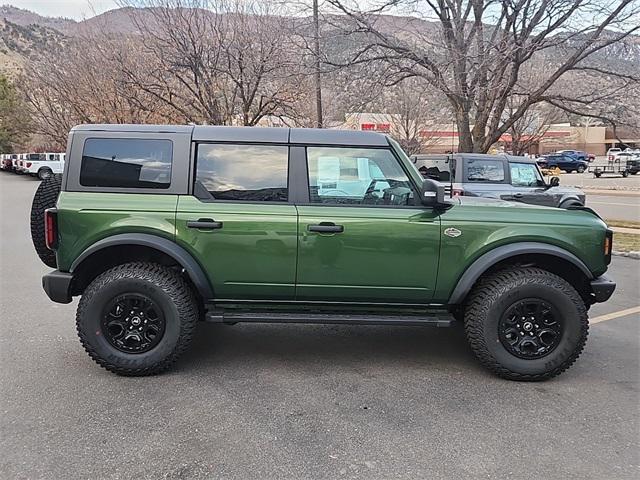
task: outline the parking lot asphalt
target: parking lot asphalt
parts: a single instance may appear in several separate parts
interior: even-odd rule
[[[54,479],[363,478],[503,478],[624,479],[639,478],[639,395],[640,347],[638,303],[640,260],[615,257],[610,272],[620,285],[610,302],[593,307],[589,342],[578,363],[558,378],[542,383],[514,383],[495,378],[481,368],[466,345],[461,328],[265,325],[200,325],[193,347],[168,374],[145,378],[120,378],[94,365],[80,346],[74,327],[76,301],[69,305],[51,304],[40,287],[40,276],[49,269],[38,261],[29,240],[28,213],[37,181],[0,171],[0,479]]]
[[[591,195],[587,191],[587,196],[586,205],[596,211],[603,218],[610,220],[620,220],[640,222],[640,196]]]

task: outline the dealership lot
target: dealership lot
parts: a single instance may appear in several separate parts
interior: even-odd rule
[[[615,257],[610,272],[620,285],[612,300],[591,309],[595,320],[585,352],[574,367],[553,381],[535,384],[506,382],[489,375],[473,358],[460,329],[271,325],[201,325],[192,350],[166,375],[147,378],[121,378],[100,369],[86,356],[74,332],[75,305],[52,304],[40,289],[40,276],[49,269],[39,262],[29,240],[28,211],[37,180],[0,173],[0,412],[0,478],[452,478],[636,478],[638,473],[639,314],[638,301],[640,260]]]

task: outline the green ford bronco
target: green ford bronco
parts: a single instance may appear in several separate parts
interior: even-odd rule
[[[567,210],[478,198],[445,199],[443,184],[422,177],[411,161],[392,138],[371,132],[306,129],[193,126],[88,125],[75,127],[70,133],[64,175],[46,180],[37,191],[32,208],[32,239],[41,259],[56,270],[43,276],[43,288],[53,302],[68,303],[80,295],[76,318],[79,337],[88,354],[101,366],[120,375],[151,375],[169,368],[192,340],[197,322],[283,322],[447,326],[463,322],[469,344],[482,364],[501,377],[518,380],[541,380],[557,375],[571,366],[583,350],[588,331],[588,309],[592,303],[607,301],[616,285],[604,275],[611,258],[612,233],[595,213],[584,207]]]

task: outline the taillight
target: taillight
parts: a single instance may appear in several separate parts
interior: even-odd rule
[[[31,162],[27,162],[26,164],[26,168],[30,168],[32,164]]]
[[[607,266],[611,261],[612,250],[613,244],[613,230],[607,229],[606,231],[603,248],[603,251]]]
[[[57,211],[54,207],[49,209],[45,210],[45,215],[44,219],[45,225],[45,241],[46,245],[50,250],[54,250],[57,246]]]
[[[452,188],[452,195],[453,197],[460,196],[464,196],[464,190],[460,189],[458,189],[454,188],[453,190]]]
[[[614,156],[613,155],[609,155],[608,157],[608,161],[612,161],[614,160]]]

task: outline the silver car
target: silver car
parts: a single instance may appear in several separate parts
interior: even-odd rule
[[[437,180],[448,185],[452,196],[479,196],[553,207],[567,208],[573,206],[584,206],[586,196],[582,190],[572,187],[559,187],[559,177],[552,177],[549,183],[545,182],[539,167],[534,159],[526,157],[469,153],[457,153],[459,154],[427,155],[414,155],[413,161],[423,177]]]

